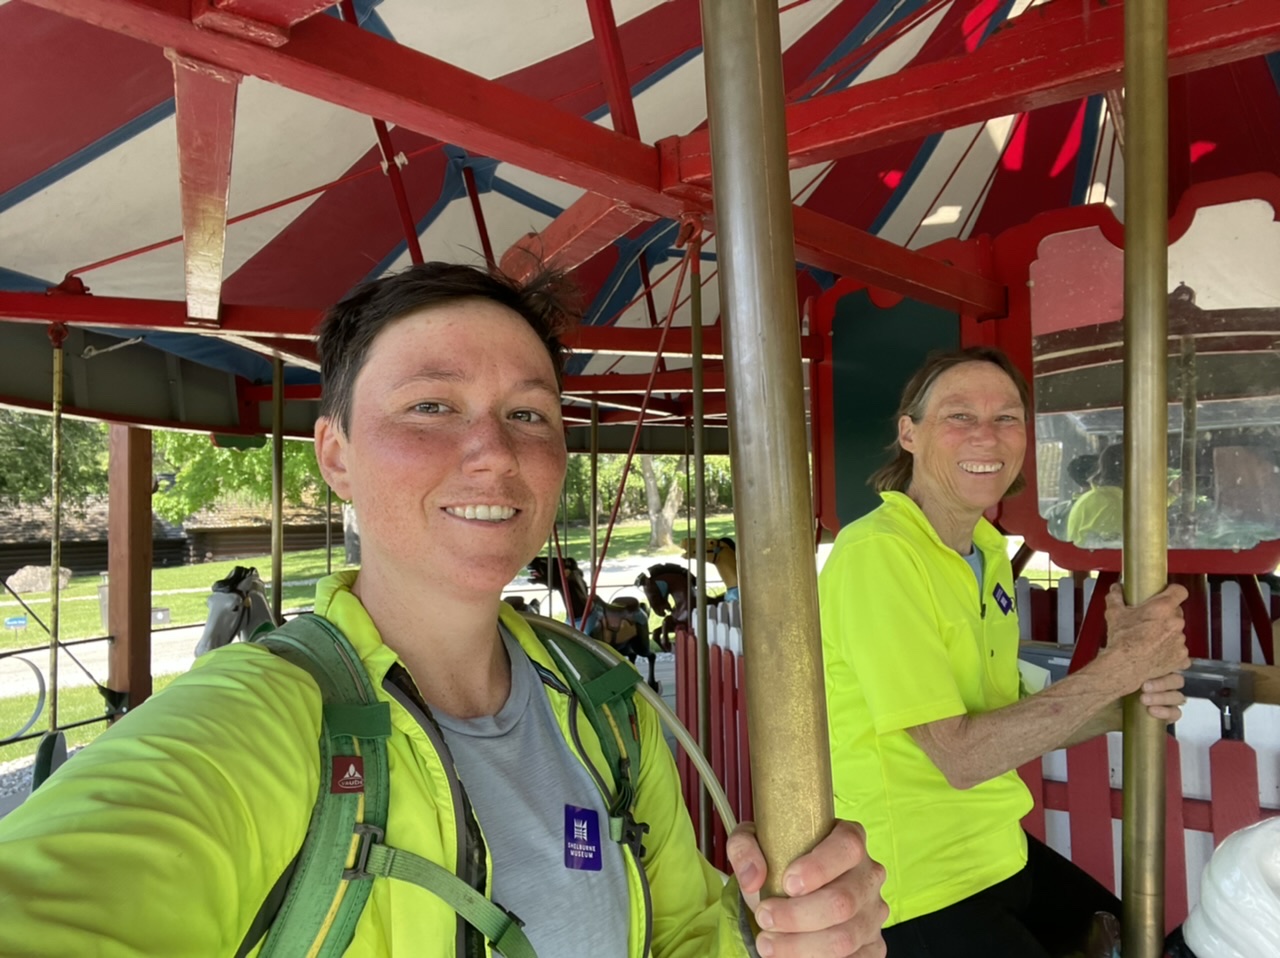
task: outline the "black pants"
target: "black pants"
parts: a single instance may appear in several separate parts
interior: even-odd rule
[[[893,926],[883,931],[889,958],[1059,958],[1084,950],[1095,912],[1104,911],[1120,916],[1120,900],[1086,873],[1033,837],[1028,835],[1028,863],[1024,869],[1008,879],[941,910]]]

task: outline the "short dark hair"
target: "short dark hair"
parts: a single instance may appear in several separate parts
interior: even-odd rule
[[[1028,419],[1031,414],[1029,387],[1023,374],[1003,351],[990,346],[976,346],[960,349],[933,353],[907,383],[894,419],[896,437],[887,449],[894,454],[892,460],[873,473],[867,482],[878,492],[893,491],[906,492],[912,480],[913,455],[899,446],[896,434],[896,426],[902,416],[909,416],[913,422],[920,423],[932,387],[943,373],[955,367],[972,362],[986,362],[996,366],[1008,375],[1019,393],[1025,415]],[[1005,496],[1014,495],[1026,487],[1025,477],[1021,473],[1013,480]]]
[[[1098,457],[1097,467],[1093,475],[1094,484],[1108,486],[1122,486],[1124,481],[1124,443],[1115,443],[1105,448]]]
[[[320,414],[337,422],[345,434],[349,428],[354,383],[377,336],[392,322],[420,310],[466,300],[489,300],[512,310],[526,321],[547,349],[559,383],[567,352],[559,338],[581,318],[579,292],[564,273],[543,269],[522,283],[496,270],[460,264],[429,262],[360,285],[329,310],[316,329],[323,385]]]
[[[1083,488],[1088,489],[1090,485],[1090,481],[1097,469],[1099,461],[1099,456],[1092,454],[1083,454],[1074,457],[1067,466],[1067,472],[1070,478]]]

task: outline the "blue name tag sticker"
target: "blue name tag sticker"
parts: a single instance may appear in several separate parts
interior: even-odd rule
[[[993,597],[1004,615],[1008,615],[1013,607],[1013,601],[1004,589],[1002,585],[997,584],[993,592]]]
[[[599,816],[596,810],[566,804],[565,809],[564,860],[566,868],[577,870],[602,871],[603,859],[600,833]]]

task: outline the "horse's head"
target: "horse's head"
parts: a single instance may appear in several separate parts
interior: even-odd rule
[[[545,586],[549,584],[554,589],[559,589],[561,581],[561,564],[562,562],[565,574],[570,580],[585,581],[575,559],[569,556],[553,559],[549,561],[547,556],[540,555],[534,557],[528,564],[529,578],[536,584]]]
[[[548,560],[547,556],[538,555],[528,563],[529,577],[535,584],[548,587],[554,591],[563,594],[565,589],[561,576],[561,563],[563,563],[564,575],[568,581],[568,587],[574,607],[578,609],[584,607],[587,595],[587,587],[584,576],[575,559],[569,556]]]
[[[727,537],[707,538],[705,559],[718,567],[720,562],[726,559],[732,560],[734,566],[736,569],[736,545],[734,539]],[[696,555],[696,539],[686,537],[682,542],[682,557],[688,560],[694,559]]]

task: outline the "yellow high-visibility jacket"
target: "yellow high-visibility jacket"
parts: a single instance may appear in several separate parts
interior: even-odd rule
[[[21,806],[0,822],[0,957],[234,957],[269,893],[299,852],[319,785],[320,693],[310,676],[262,647],[237,643],[200,658],[195,667],[73,757]],[[643,863],[626,850],[630,894],[629,955],[671,958],[746,956],[736,881],[728,882],[700,856],[657,716],[644,702],[638,702],[642,764],[636,782],[635,818],[650,825]],[[417,718],[381,687],[383,678],[398,661],[351,590],[354,571],[320,581],[315,610],[335,624],[356,648],[380,699],[391,703],[389,843],[457,871],[469,860],[485,870],[487,890],[492,887],[491,855],[454,806],[460,787]],[[378,878],[358,924],[348,958],[465,958],[492,953],[483,939],[431,892],[406,882]],[[503,604],[502,621],[534,662],[558,674],[556,666],[522,618]],[[610,770],[589,722],[579,717],[577,730],[586,755],[578,755],[609,782]],[[568,696],[544,686],[569,748],[573,751]]]

